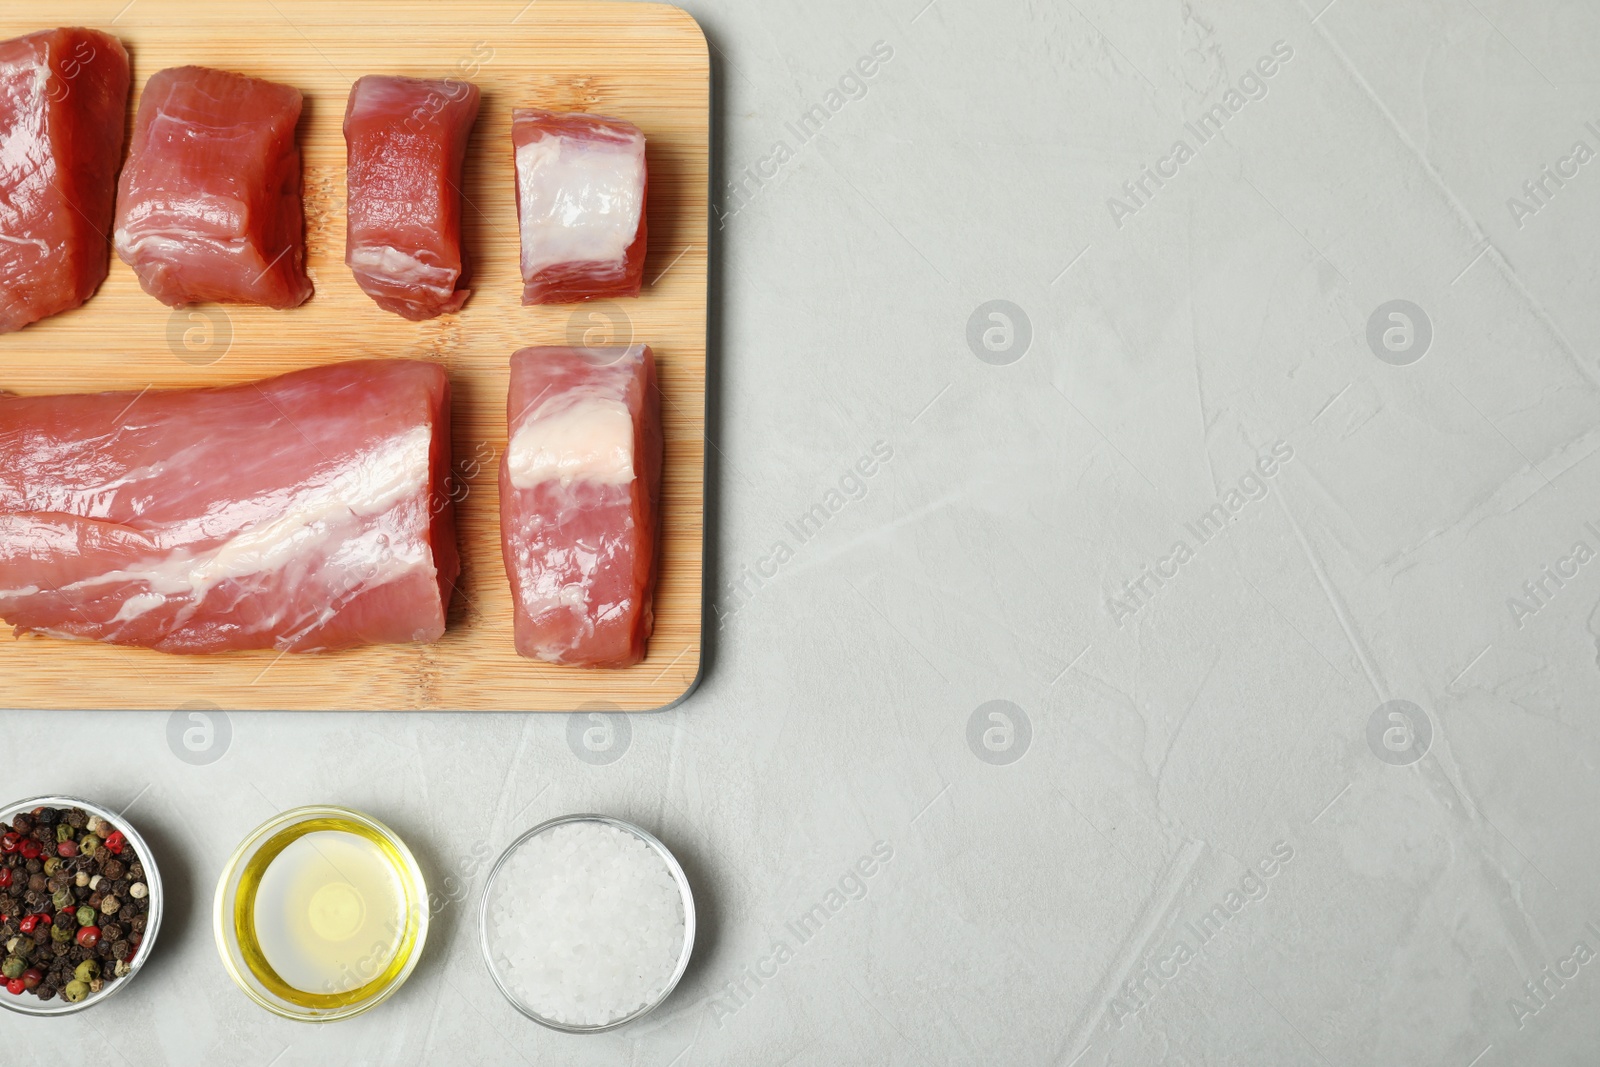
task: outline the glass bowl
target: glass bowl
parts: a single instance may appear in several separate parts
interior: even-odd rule
[[[532,828],[512,842],[501,855],[490,873],[481,898],[478,919],[481,953],[492,978],[502,994],[523,1015],[550,1029],[573,1034],[597,1033],[615,1029],[649,1014],[668,999],[686,972],[692,955],[696,932],[696,916],[692,891],[687,878],[678,860],[660,840],[640,827],[622,820],[596,814],[574,814],[549,820]],[[602,1024],[587,1026],[570,1025],[543,1016],[519,998],[509,986],[497,957],[490,924],[490,908],[497,882],[509,859],[528,841],[559,826],[578,822],[594,822],[618,828],[639,838],[662,859],[680,890],[684,919],[684,944],[674,972],[658,997],[627,1016]]]
[[[16,814],[45,806],[63,809],[75,807],[105,820],[122,833],[137,855],[144,868],[149,904],[143,938],[132,958],[129,973],[105,985],[100,992],[91,994],[81,1001],[73,1003],[59,997],[43,1002],[30,993],[12,995],[0,990],[0,1006],[22,1014],[41,1016],[67,1015],[87,1009],[99,1004],[131,983],[138,974],[153,950],[160,926],[164,897],[158,864],[146,841],[121,814],[81,798],[66,796],[43,796],[13,802],[0,809],[0,820],[8,822]]]
[[[222,962],[235,983],[257,1004],[275,1014],[295,1021],[324,1022],[347,1018],[369,1010],[395,994],[414,970],[424,948],[429,922],[428,894],[424,877],[407,845],[383,823],[361,812],[334,806],[308,806],[285,811],[257,827],[242,842],[225,867],[217,885],[213,914],[214,934]],[[319,993],[297,989],[280,977],[268,960],[256,933],[255,903],[269,867],[287,848],[305,835],[320,831],[351,833],[374,845],[397,881],[402,913],[395,921],[397,948],[386,964],[377,959],[370,965],[376,973],[355,987]],[[359,890],[344,884],[345,895],[365,914]]]

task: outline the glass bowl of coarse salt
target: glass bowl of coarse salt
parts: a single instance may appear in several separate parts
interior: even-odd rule
[[[692,892],[680,863],[656,837],[633,824],[601,815],[577,814],[550,820],[529,830],[507,848],[492,870],[481,900],[479,922],[481,949],[493,980],[512,1005],[535,1022],[569,1034],[608,1031],[644,1016],[665,1001],[685,973],[692,953],[696,923]]]

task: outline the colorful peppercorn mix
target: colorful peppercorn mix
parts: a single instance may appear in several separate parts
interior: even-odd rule
[[[141,858],[122,832],[105,821],[80,809],[39,808],[15,815],[10,824],[0,823],[0,976],[9,995],[31,994],[45,1000],[81,1001],[129,972],[143,938],[150,904]]]

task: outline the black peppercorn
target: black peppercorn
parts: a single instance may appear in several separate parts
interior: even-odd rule
[[[82,809],[72,808],[65,813],[63,820],[70,826],[75,829],[83,829],[86,825],[88,820],[88,816]]]

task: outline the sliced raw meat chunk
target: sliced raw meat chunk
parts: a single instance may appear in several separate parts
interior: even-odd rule
[[[115,239],[117,254],[134,269],[145,291],[174,308],[207,301],[264,305],[281,309],[301,305],[314,291],[304,269],[304,227],[301,197],[301,156],[294,137],[303,102],[299,91],[289,86],[198,66],[160,70],[146,84],[137,114],[130,155],[119,184]]]
[[[344,126],[348,155],[347,261],[362,289],[384,309],[418,321],[461,309],[470,293],[463,285],[465,266],[461,243],[461,173],[469,139],[479,110],[480,90],[468,82],[452,79],[434,81],[392,76],[366,76],[357,81],[350,93]]]
[[[189,654],[268,648],[299,652],[380,643],[429,642],[441,637],[458,566],[451,500],[446,487],[449,470],[449,385],[443,368],[430,362],[348,361],[260,382],[217,389],[31,397],[0,395],[0,618],[18,630]]]
[[[13,331],[45,317],[79,306],[97,289],[108,273],[109,246],[130,79],[128,56],[119,40],[91,29],[69,28],[45,31],[0,43],[0,333]]]
[[[647,240],[646,209],[647,175],[644,134],[630,122],[596,116],[518,108],[514,113],[513,130],[521,236],[521,265],[525,284],[523,304],[569,303],[600,298],[637,296],[641,290]]]
[[[503,552],[515,603],[515,640],[520,655],[560,664],[590,667],[625,667],[643,660],[652,628],[663,446],[655,365],[650,347],[639,345],[609,348],[529,348],[513,356],[508,407],[509,442],[500,473]]]

